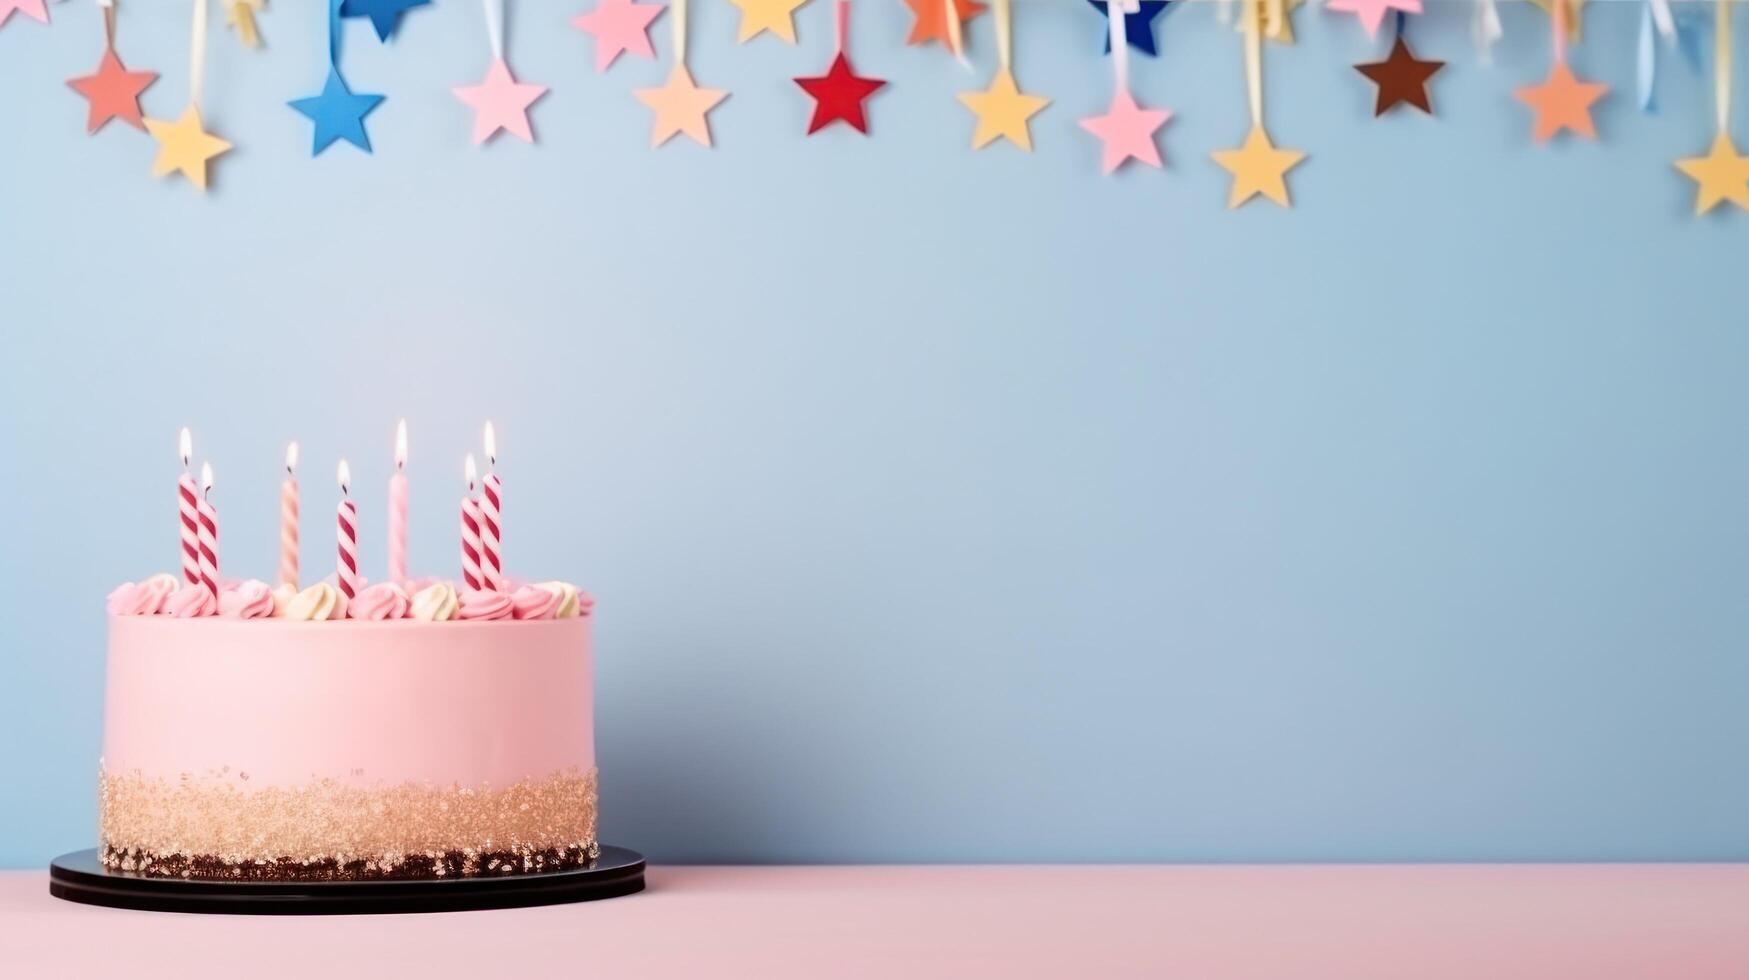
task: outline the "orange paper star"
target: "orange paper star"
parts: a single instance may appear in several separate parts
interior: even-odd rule
[[[676,64],[665,84],[661,87],[634,90],[634,96],[653,111],[651,146],[658,147],[674,136],[682,133],[707,148],[713,144],[706,115],[728,95],[727,91],[697,87],[684,64]]]
[[[1539,85],[1525,86],[1516,90],[1515,97],[1529,105],[1535,113],[1533,134],[1536,141],[1545,142],[1564,128],[1586,138],[1595,139],[1597,135],[1589,108],[1609,91],[1606,84],[1579,81],[1565,62],[1558,62],[1552,68],[1547,80]]]
[[[972,0],[904,0],[916,17],[906,43],[913,45],[919,45],[934,41],[949,43],[947,4],[952,3],[955,15],[963,23],[976,17],[986,10],[985,4]]]

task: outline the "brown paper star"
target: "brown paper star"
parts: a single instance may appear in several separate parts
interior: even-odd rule
[[[1417,59],[1402,36],[1398,35],[1387,59],[1380,62],[1358,64],[1353,67],[1379,86],[1375,107],[1375,117],[1381,116],[1400,103],[1411,105],[1430,115],[1432,111],[1426,88],[1427,81],[1445,65],[1442,61]]]

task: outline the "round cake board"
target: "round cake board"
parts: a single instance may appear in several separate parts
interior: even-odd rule
[[[645,859],[630,849],[603,845],[598,859],[588,868],[491,877],[335,882],[241,882],[136,876],[104,869],[94,848],[63,855],[50,863],[50,895],[73,902],[137,910],[233,914],[353,914],[431,912],[520,907],[588,901],[631,894],[644,890]]]

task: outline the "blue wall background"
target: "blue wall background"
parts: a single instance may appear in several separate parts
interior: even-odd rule
[[[970,120],[952,93],[984,85],[994,55],[987,17],[972,32],[978,72],[902,42],[910,18],[898,0],[858,4],[856,62],[893,85],[872,103],[874,139],[839,130],[805,140],[806,101],[788,80],[827,63],[830,5],[801,11],[802,46],[733,43],[735,10],[709,1],[694,12],[695,73],[734,92],[713,118],[719,148],[646,149],[648,116],[628,89],[658,81],[666,65],[635,59],[595,76],[589,40],[565,24],[584,4],[512,3],[511,58],[524,78],[554,86],[533,117],[541,143],[473,148],[450,86],[478,78],[488,57],[477,4],[446,0],[411,15],[389,47],[349,21],[345,67],[356,89],[390,94],[370,123],[375,157],[342,146],[310,161],[308,125],[283,104],[320,84],[320,14],[277,2],[262,19],[270,49],[252,54],[215,32],[207,117],[239,149],[218,163],[212,195],[149,179],[150,140],[117,125],[88,140],[67,78],[91,69],[101,43],[93,4],[60,4],[51,29],[17,19],[0,31],[0,308],[5,419],[0,471],[13,508],[0,576],[2,864],[29,866],[93,841],[105,591],[173,562],[174,431],[189,423],[218,469],[230,571],[270,573],[278,457],[288,437],[304,441],[309,567],[325,563],[329,472],[344,453],[367,489],[386,479],[394,418],[412,420],[416,566],[450,570],[459,459],[488,415],[502,428],[508,556],[519,571],[575,578],[598,595],[605,836],[669,861],[1749,859],[1749,520],[1749,341],[1741,311],[1749,214],[1691,218],[1692,188],[1669,164],[1710,142],[1710,80],[1668,60],[1656,117],[1630,106],[1636,5],[1594,4],[1578,65],[1618,87],[1598,116],[1605,142],[1533,148],[1512,88],[1546,72],[1546,20],[1512,4],[1493,68],[1477,64],[1464,6],[1440,4],[1412,26],[1420,52],[1453,62],[1435,84],[1437,117],[1370,118],[1371,88],[1347,66],[1380,51],[1349,18],[1302,10],[1299,45],[1268,55],[1271,131],[1312,157],[1291,179],[1297,208],[1225,211],[1226,178],[1206,157],[1244,135],[1240,44],[1202,8],[1163,21],[1163,56],[1135,66],[1142,98],[1178,110],[1163,136],[1169,168],[1100,177],[1093,142],[1073,124],[1110,97],[1097,17],[1077,3],[1021,3],[1017,60],[1023,83],[1057,100],[1036,122],[1037,154],[967,150]],[[186,5],[127,3],[119,43],[130,65],[163,70],[147,109],[170,115],[185,101]],[[380,572],[381,493],[366,489],[363,517]]]

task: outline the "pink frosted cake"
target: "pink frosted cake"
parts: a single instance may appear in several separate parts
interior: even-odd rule
[[[249,581],[218,587],[215,572],[186,582],[165,574],[120,587],[110,596],[107,686],[100,784],[100,855],[110,870],[153,876],[256,880],[347,880],[509,875],[583,866],[597,856],[590,599],[566,583],[464,588],[445,582],[364,585],[343,576],[298,590]]]

